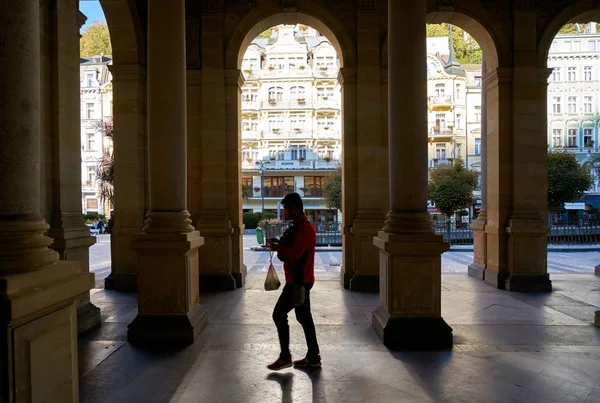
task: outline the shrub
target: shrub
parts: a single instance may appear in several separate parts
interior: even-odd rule
[[[244,213],[243,214],[243,222],[245,226],[246,229],[256,229],[259,221],[261,221],[259,217],[256,213],[252,212],[246,212]]]
[[[277,217],[277,213],[267,212],[261,215],[260,220],[269,220]]]
[[[106,216],[103,214],[99,214],[96,212],[90,212],[88,213],[83,215],[83,219],[86,221],[90,220],[92,221],[96,219],[103,220],[101,221],[106,221]]]

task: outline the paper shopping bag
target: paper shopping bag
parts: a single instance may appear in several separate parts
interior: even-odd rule
[[[269,267],[267,272],[267,276],[265,280],[264,287],[266,291],[278,290],[281,284],[277,274],[271,261],[269,263]]]

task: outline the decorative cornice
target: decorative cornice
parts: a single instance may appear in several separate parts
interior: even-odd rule
[[[490,73],[485,76],[483,80],[488,90],[500,84],[509,84],[513,82],[513,78],[514,68],[497,68],[495,72]]]
[[[145,71],[146,70],[137,64],[128,64],[124,65],[109,65],[107,66],[113,77],[113,81],[122,81],[141,80]]]
[[[202,85],[202,72],[201,70],[197,70],[193,69],[195,70],[186,70],[186,85],[189,86],[198,86]]]
[[[357,82],[357,69],[355,68],[349,68],[345,67],[339,69],[338,75],[337,79],[340,84],[347,85],[356,84]]]
[[[245,82],[245,79],[243,74],[241,70],[237,69],[226,69],[225,72],[224,76],[225,80],[225,85],[228,86],[233,86],[237,85],[238,87],[242,88]]]
[[[81,28],[85,23],[87,20],[87,16],[80,11],[78,11],[77,18],[78,29],[82,29]]]

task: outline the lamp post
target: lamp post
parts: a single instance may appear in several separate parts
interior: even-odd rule
[[[268,161],[256,161],[255,164],[257,166],[258,170],[261,175],[261,194],[262,210],[263,215],[265,210],[264,205],[264,180],[265,166],[270,164],[269,163]]]

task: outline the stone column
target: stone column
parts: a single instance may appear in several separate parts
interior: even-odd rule
[[[388,94],[389,116],[388,120],[390,197],[390,207],[385,226],[374,239],[374,244],[379,248],[380,280],[380,305],[373,315],[373,326],[385,345],[393,349],[429,349],[448,348],[452,346],[452,330],[441,317],[441,254],[449,248],[441,236],[434,233],[427,207],[427,105],[426,70],[422,62],[426,59],[425,19],[425,1],[418,0],[409,2],[388,2]]]
[[[111,273],[105,280],[105,288],[126,292],[131,292],[137,290],[137,268],[138,256],[131,243],[142,229],[147,208],[147,191],[148,187],[147,170],[147,146],[145,92],[146,74],[144,68],[137,64],[117,64],[108,66],[113,78],[113,116],[114,134],[113,138],[115,171],[114,186],[115,209],[112,215],[114,226],[111,231]]]
[[[148,102],[150,210],[143,232],[132,244],[138,252],[138,317],[129,325],[128,341],[135,343],[153,343],[161,345],[193,343],[196,336],[207,325],[207,311],[199,304],[198,281],[198,249],[204,240],[191,224],[187,207],[187,194],[186,171],[187,165],[185,37],[185,0],[175,0],[168,2],[161,0],[150,0],[148,6]]]
[[[338,81],[341,87],[342,108],[341,115],[343,128],[342,133],[342,174],[343,186],[342,235],[343,239],[341,281],[344,288],[349,289],[351,279],[355,272],[355,237],[353,231],[353,222],[357,211],[358,185],[358,172],[357,125],[357,75],[356,68],[342,67],[338,74]]]
[[[0,291],[0,332],[0,354],[2,358],[0,365],[0,402],[41,401],[77,402],[78,398],[77,332],[76,299],[87,292],[94,286],[93,274],[81,273],[78,262],[59,261],[57,252],[48,248],[54,241],[43,234],[50,228],[40,216],[40,173],[41,159],[40,91],[41,87],[40,22],[40,3],[32,1],[0,2],[0,52],[11,57],[0,57],[0,172],[0,185],[3,190],[0,194]],[[72,13],[76,16],[76,8],[73,4]]]
[[[239,150],[239,134],[227,130],[226,81],[223,56],[224,18],[221,12],[208,12],[202,16],[201,31],[202,44],[201,51],[202,69],[200,73],[202,82],[200,103],[201,107],[201,150],[200,155],[202,171],[201,176],[202,198],[199,202],[200,207],[198,211],[193,211],[196,227],[202,232],[205,242],[199,261],[200,285],[202,291],[220,291],[233,290],[238,286],[232,274],[232,249],[236,250],[237,259],[241,248],[240,222],[236,215],[241,214],[241,202],[238,203],[239,209],[233,210],[228,209],[236,204],[232,199],[239,197],[240,191],[236,187],[231,195],[228,194],[228,178],[233,179],[232,171],[238,169],[241,160],[227,150],[232,144],[236,144]],[[237,221],[238,228],[232,227],[233,221]],[[233,244],[234,237],[238,243]],[[232,238],[233,232],[238,234]],[[239,177],[234,180],[239,183]]]
[[[507,250],[508,276],[505,281],[504,288],[511,291],[530,292],[551,292],[551,283],[547,271],[547,157],[547,81],[550,69],[540,70],[537,65],[537,33],[529,28],[536,23],[537,13],[536,9],[516,9],[514,13],[514,69],[512,109],[512,182],[511,191],[512,197],[511,210],[507,226],[508,239]],[[525,8],[531,6],[524,3]]]
[[[468,275],[480,280],[484,279],[487,257],[486,246],[486,238],[485,227],[487,223],[487,119],[487,115],[488,111],[487,106],[487,92],[488,88],[486,80],[482,80],[481,97],[481,149],[480,166],[481,166],[480,179],[481,205],[479,217],[472,223],[474,242],[474,258],[473,262],[468,269]],[[482,62],[482,77],[485,78],[487,71],[487,67],[484,59]]]
[[[242,214],[243,207],[241,193],[241,149],[240,145],[241,131],[241,93],[244,82],[244,77],[241,70],[225,70],[225,96],[226,118],[226,159],[227,163],[226,172],[226,182],[227,208],[232,230],[231,235],[231,274],[234,278],[236,287],[240,288],[244,285],[247,273],[247,268],[243,262],[243,240],[244,228]]]
[[[44,29],[43,41],[41,46],[44,59],[42,66],[48,77],[55,75],[53,80],[42,83],[43,100],[41,114],[47,118],[42,122],[41,133],[48,145],[42,158],[50,168],[51,180],[47,180],[45,190],[51,209],[45,214],[49,221],[50,227],[48,234],[54,241],[51,247],[58,252],[60,260],[79,261],[82,273],[89,273],[89,247],[96,242],[96,238],[90,235],[90,231],[82,219],[81,206],[81,154],[79,54],[78,30],[84,21],[78,18],[80,13],[73,13],[73,9],[78,8],[74,0],[62,0],[58,2],[43,3],[45,16],[42,21],[49,26],[55,26],[56,30]],[[79,299],[77,306],[78,332],[81,333],[101,323],[100,309],[91,303],[88,292]]]
[[[367,8],[357,11],[357,46],[356,119],[356,159],[345,158],[344,164],[357,164],[356,173],[356,211],[352,219],[352,225],[354,261],[353,274],[349,282],[349,289],[353,291],[374,292],[379,291],[379,275],[378,250],[372,244],[373,238],[381,228],[385,220],[385,213],[388,209],[388,172],[387,144],[381,118],[382,111],[381,90],[381,52],[379,22],[379,12],[373,9]]]

